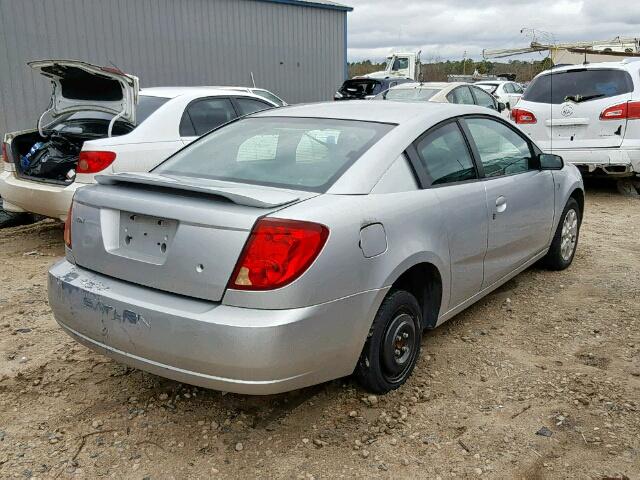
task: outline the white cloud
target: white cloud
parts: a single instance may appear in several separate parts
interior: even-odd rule
[[[350,61],[364,59],[380,60],[393,49],[422,50],[423,59],[461,59],[465,51],[470,58],[480,59],[484,49],[523,47],[532,40],[520,32],[523,27],[552,33],[556,42],[599,40],[611,39],[617,36],[640,36],[640,2],[629,0],[496,0],[437,0],[428,2],[416,0],[346,0],[355,10],[348,15],[348,53]]]

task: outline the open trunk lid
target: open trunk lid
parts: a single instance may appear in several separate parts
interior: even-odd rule
[[[28,61],[30,67],[51,80],[52,86],[51,103],[47,111],[55,118],[68,113],[90,110],[112,114],[135,125],[135,108],[137,101],[139,89],[139,81],[137,77],[123,73],[116,68],[96,66],[85,62],[70,60],[53,60]]]
[[[232,272],[253,226],[257,219],[287,206],[317,195],[313,193],[237,184],[226,182],[149,174],[120,174],[111,176],[97,176],[98,185],[78,189],[75,197],[72,215],[72,255],[79,266],[120,279],[164,291],[214,301],[221,300]]]

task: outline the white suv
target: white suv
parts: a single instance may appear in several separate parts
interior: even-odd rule
[[[637,188],[639,184],[637,177],[640,173],[640,60],[626,59],[618,62],[563,66],[543,72],[534,78],[521,100],[511,113],[512,119],[546,152],[561,155],[565,160],[574,164],[585,174],[604,176],[614,176],[622,179],[619,183],[622,191],[634,193],[633,184]]]

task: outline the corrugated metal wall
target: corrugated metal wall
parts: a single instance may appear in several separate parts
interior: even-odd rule
[[[34,127],[39,114],[48,106],[50,87],[46,79],[32,72],[25,64],[29,60],[48,58],[78,59],[102,65],[114,64],[122,70],[140,76],[141,86],[194,85],[250,85],[250,72],[254,73],[257,86],[267,88],[291,103],[329,100],[345,74],[345,11],[249,0],[0,0],[0,133]]]

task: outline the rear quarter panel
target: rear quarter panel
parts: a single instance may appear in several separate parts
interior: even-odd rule
[[[398,193],[359,195],[321,195],[270,215],[275,217],[318,222],[329,227],[330,235],[323,250],[314,263],[301,277],[283,288],[266,292],[254,292],[227,290],[222,303],[251,308],[284,309],[315,305],[367,291],[388,288],[403,273],[413,265],[423,262],[433,263],[441,273],[443,284],[442,305],[448,304],[450,274],[448,256],[448,242],[438,201],[431,190],[418,190]],[[374,223],[381,223],[384,227],[388,245],[385,253],[366,259],[360,247],[360,229]]]

